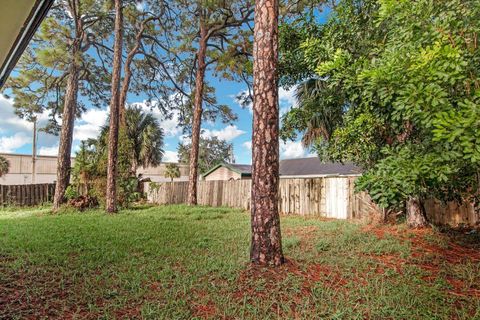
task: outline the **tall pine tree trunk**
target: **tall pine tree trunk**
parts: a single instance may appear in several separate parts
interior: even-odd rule
[[[428,226],[428,222],[426,216],[425,210],[423,204],[419,198],[414,197],[410,197],[407,202],[406,208],[407,214],[407,225],[411,228],[422,228]]]
[[[255,264],[278,266],[284,262],[282,247],[279,212],[278,211],[279,161],[279,113],[277,69],[278,65],[278,0],[257,0],[255,10],[254,53],[254,90],[252,156],[252,190],[251,223],[252,233],[250,259]]]
[[[197,54],[197,67],[195,87],[195,92],[193,116],[192,131],[189,171],[188,202],[189,205],[197,205],[197,191],[198,169],[199,146],[200,142],[200,137],[202,114],[203,110],[202,107],[203,99],[204,83],[206,68],[207,33],[203,20],[200,18],[200,33],[199,48]]]
[[[128,53],[125,61],[124,70],[124,79],[121,87],[120,96],[120,122],[121,126],[126,126],[125,112],[126,114],[126,102],[127,96],[131,81],[133,75],[131,66],[133,62],[135,55],[139,52],[142,42],[142,37],[146,27],[146,24],[155,19],[151,17],[145,20],[141,23],[139,31],[135,34],[135,44],[133,48]]]
[[[60,135],[59,148],[57,162],[57,176],[53,206],[53,210],[56,212],[65,201],[65,192],[70,180],[71,166],[71,152],[73,135],[73,131],[76,111],[78,94],[79,70],[75,61],[72,61],[69,70],[67,81],[66,91],[64,99],[64,107],[62,117],[62,125]],[[71,54],[75,57],[78,51],[74,51],[81,49],[76,44]]]
[[[119,124],[120,100],[120,88],[121,74],[122,54],[123,32],[123,17],[122,0],[115,0],[115,33],[114,54],[112,76],[112,95],[110,105],[110,119],[108,141],[108,158],[107,177],[106,200],[106,211],[109,213],[113,213],[117,211],[116,185],[117,179],[117,169]]]

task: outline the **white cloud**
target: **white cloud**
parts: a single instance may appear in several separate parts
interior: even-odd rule
[[[279,87],[279,91],[278,93],[279,97],[280,111],[280,115],[282,115],[289,111],[292,107],[297,105],[297,100],[295,96],[297,86],[295,86],[287,90],[282,87]],[[248,90],[242,90],[237,95],[231,96],[238,105],[242,107],[247,108],[253,115],[253,107],[252,103],[248,103],[246,106],[242,105],[242,99],[238,97],[244,97],[248,94]]]
[[[228,142],[233,140],[238,137],[246,133],[247,132],[239,129],[238,129],[236,125],[230,125],[220,130],[215,130],[203,129],[202,136],[202,137],[207,138],[217,137],[218,138],[222,140],[224,140]]]
[[[182,134],[182,135],[179,136],[179,140],[181,144],[189,144],[191,143],[191,139],[190,136]]]
[[[175,151],[167,151],[169,150],[165,151],[162,161],[163,162],[178,162],[178,153]]]
[[[240,91],[238,94],[230,96],[240,107],[248,109],[251,114],[253,114],[253,105],[252,101],[247,101],[249,102],[245,104],[244,101],[248,96],[249,93],[248,90],[242,90],[244,91]]]
[[[33,123],[27,121],[19,117],[14,113],[13,100],[11,99],[7,99],[4,95],[0,94],[0,139],[2,142],[4,150],[9,150],[3,152],[18,152],[17,150],[31,143],[33,131]],[[39,146],[46,144],[51,144],[58,141],[58,137],[41,132],[38,132],[38,142]],[[50,117],[47,110],[41,114],[37,115],[37,127],[40,128],[44,127]]]
[[[144,112],[152,114],[159,122],[162,129],[163,129],[166,136],[176,136],[182,132],[182,128],[179,125],[179,115],[180,117],[179,111],[175,110],[172,113],[168,118],[164,116],[164,114],[156,107],[154,103],[153,103],[151,108],[146,102],[137,102],[132,104],[133,106],[141,108]]]
[[[293,106],[297,104],[297,100],[295,96],[296,87],[293,87],[287,90],[282,87],[280,87],[279,90],[279,99],[281,104],[284,103],[290,105],[288,106]]]
[[[58,151],[59,147],[58,145],[54,145],[54,146],[47,147],[45,146],[40,148],[38,152],[39,155],[53,156],[57,156],[58,155]]]
[[[297,142],[291,141],[284,142],[280,141],[280,157],[283,159],[298,158],[315,156],[317,155],[309,153],[302,145],[301,142]],[[247,141],[242,144],[244,148],[250,152],[252,151],[252,141]]]
[[[13,101],[12,99],[8,99],[4,96],[0,94],[0,112],[1,116],[0,119],[0,133],[17,132],[15,133],[22,132],[27,132],[33,130],[33,124],[25,120],[18,117],[14,112]]]
[[[171,119],[159,119],[161,128],[164,130],[165,135],[170,136],[176,136],[182,132],[182,128],[179,125],[179,115],[178,111],[174,111],[172,115]]]
[[[251,151],[252,149],[252,141],[247,141],[243,143],[242,146],[248,150]]]
[[[297,87],[295,86],[287,90],[283,88],[279,88],[280,112],[279,110],[280,116],[282,116],[286,113],[293,107],[297,106],[298,102],[295,96],[296,89]]]
[[[9,153],[15,152],[16,149],[20,148],[29,143],[32,139],[25,134],[26,133],[20,132],[10,136],[4,136],[0,137],[0,152]]]
[[[74,131],[74,140],[79,141],[86,140],[90,138],[94,138],[98,137],[101,127],[105,125],[108,118],[108,113],[107,109],[89,109],[83,114],[81,118],[75,126]]]
[[[301,142],[288,141],[286,142],[281,142],[280,145],[280,157],[283,159],[297,158],[301,158],[306,156],[308,152],[304,148],[301,143]]]

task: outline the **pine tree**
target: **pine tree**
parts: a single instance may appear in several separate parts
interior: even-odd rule
[[[108,33],[108,20],[101,1],[88,1],[72,0],[58,2],[51,9],[49,15],[42,24],[31,45],[20,61],[17,67],[18,72],[7,82],[6,87],[15,98],[14,103],[15,110],[18,115],[29,120],[48,109],[50,116],[50,121],[44,130],[51,133],[60,134],[57,171],[57,180],[53,207],[56,211],[64,201],[64,193],[70,180],[71,162],[70,158],[73,132],[74,120],[85,108],[83,101],[89,101],[95,106],[101,106],[105,101],[105,93],[108,87],[107,75],[97,59],[92,54],[95,50],[104,53],[105,49],[102,43]],[[62,126],[57,122],[60,117],[62,121]]]
[[[178,35],[174,51],[181,55],[187,55],[191,57],[183,62],[184,67],[180,71],[179,80],[190,84],[192,94],[187,96],[189,110],[183,110],[182,114],[191,137],[190,170],[189,176],[188,203],[194,206],[197,202],[197,195],[198,163],[201,123],[204,118],[214,119],[219,115],[228,122],[237,118],[228,106],[217,104],[214,94],[214,88],[210,87],[206,81],[206,75],[210,72],[215,76],[231,80],[245,81],[251,72],[251,65],[250,60],[252,27],[250,25],[253,19],[253,5],[251,1],[198,0],[194,1],[177,0],[175,8],[179,23],[178,30]]]
[[[279,7],[278,0],[257,0],[255,10],[254,57],[253,77],[254,81],[253,128],[252,151],[252,195],[251,220],[252,235],[250,257],[252,262],[256,264],[278,266],[284,262],[282,247],[279,212],[278,206],[279,168],[279,120],[278,77],[277,73],[278,63],[278,21]]]
[[[120,91],[121,79],[122,57],[123,35],[123,0],[115,0],[114,4],[115,8],[114,50],[114,54],[112,70],[112,90],[110,106],[110,119],[108,141],[108,153],[107,176],[106,210],[109,213],[113,213],[117,211],[117,155],[119,130],[120,102]]]

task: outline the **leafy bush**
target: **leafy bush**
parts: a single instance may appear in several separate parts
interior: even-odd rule
[[[83,210],[97,208],[99,205],[97,198],[90,196],[86,195],[88,196],[79,196],[75,198],[73,198],[68,201],[68,205],[80,211],[85,211]]]
[[[141,196],[140,192],[138,192],[139,182],[136,177],[131,177],[125,178],[119,180],[118,197],[119,205],[125,208],[129,208],[132,203],[139,200]]]
[[[69,200],[79,197],[79,192],[78,194],[76,186],[72,185],[69,185],[66,190],[65,193],[65,197],[68,201]]]

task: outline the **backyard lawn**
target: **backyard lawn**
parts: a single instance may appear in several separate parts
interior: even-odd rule
[[[248,263],[249,239],[249,214],[231,209],[176,206],[135,208],[110,217],[99,211],[50,215],[47,209],[3,209],[0,213],[0,319],[87,318],[204,319],[276,319],[280,318],[305,319],[480,319],[480,236],[476,233],[457,233],[441,234],[435,230],[409,231],[403,225],[372,227],[357,223],[296,217],[282,217],[283,241],[287,263],[281,268],[269,270],[250,267]]]

